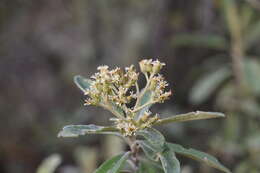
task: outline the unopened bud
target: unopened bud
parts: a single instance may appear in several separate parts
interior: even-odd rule
[[[159,73],[159,72],[165,64],[166,63],[161,63],[160,61],[156,60],[157,61],[153,61],[153,63],[152,72],[156,74]]]

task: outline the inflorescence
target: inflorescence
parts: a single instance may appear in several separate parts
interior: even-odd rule
[[[91,76],[91,80],[89,89],[85,93],[88,97],[85,101],[85,105],[93,105],[100,106],[112,112],[116,117],[111,119],[115,123],[116,127],[120,130],[122,134],[126,136],[130,136],[134,135],[137,130],[149,127],[155,123],[159,119],[158,115],[153,115],[149,110],[141,111],[156,103],[162,103],[171,96],[171,91],[165,91],[165,89],[168,85],[161,74],[159,74],[160,71],[165,64],[157,60],[155,62],[151,59],[146,59],[139,62],[140,68],[146,79],[146,86],[141,90],[139,90],[138,79],[139,75],[133,65],[127,67],[123,70],[117,67],[117,68],[110,70],[108,66],[98,66],[98,72]],[[142,104],[142,99],[145,97],[150,100],[144,104]],[[129,106],[134,104],[134,106]]]

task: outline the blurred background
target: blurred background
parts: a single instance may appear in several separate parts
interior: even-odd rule
[[[168,125],[159,129],[166,134],[168,141],[179,143],[186,147],[192,147],[213,154],[225,165],[236,173],[260,173],[260,63],[260,0],[199,0],[195,1],[179,0],[73,0],[0,0],[0,139],[0,173],[52,173],[57,165],[56,173],[91,173],[101,162],[124,149],[124,145],[121,140],[111,136],[100,136],[96,135],[70,139],[66,138],[57,138],[57,134],[63,126],[71,124],[85,124],[94,123],[100,125],[107,125],[110,114],[99,108],[83,106],[84,96],[72,81],[73,76],[79,74],[87,77],[95,72],[97,66],[106,64],[112,67],[124,67],[132,64],[137,65],[139,60],[146,58],[158,59],[167,64],[162,73],[169,82],[174,94],[165,104],[155,105],[152,111],[160,113],[161,117],[197,110],[224,112],[228,118],[197,121]],[[199,163],[180,157],[184,173],[213,173],[217,171]],[[144,84],[144,77],[139,83]]]

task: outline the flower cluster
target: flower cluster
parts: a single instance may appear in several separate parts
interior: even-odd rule
[[[168,99],[171,94],[171,91],[164,91],[168,84],[159,72],[165,64],[157,60],[156,61],[150,60],[142,60],[139,64],[141,71],[145,76],[147,81],[146,86],[139,92],[138,79],[139,75],[136,71],[133,65],[124,69],[117,68],[110,70],[108,66],[102,66],[98,67],[98,72],[94,74],[91,78],[90,86],[85,93],[88,97],[85,104],[88,105],[96,105],[101,106],[111,111],[117,118],[113,119],[117,128],[126,136],[130,136],[135,135],[135,132],[139,129],[143,129],[151,126],[159,119],[157,115],[152,115],[150,111],[141,111],[142,109],[146,108],[151,105],[157,103],[161,103]],[[135,106],[131,107],[129,103],[133,101],[135,99]],[[143,104],[143,97],[148,97],[147,101]],[[115,109],[120,109],[122,113],[118,113]],[[142,115],[139,114],[143,112]]]
[[[111,101],[117,105],[121,106],[130,102],[132,98],[134,98],[135,97],[133,93],[128,94],[129,89],[137,82],[138,76],[138,72],[137,74],[133,66],[127,67],[125,70],[125,74],[120,68],[116,68],[110,71],[107,66],[99,66],[98,68],[99,72],[94,74],[91,78],[92,80],[90,88],[86,90],[85,95],[88,95],[89,97],[86,101],[87,106],[88,105],[97,105],[100,103],[105,103],[109,101]]]

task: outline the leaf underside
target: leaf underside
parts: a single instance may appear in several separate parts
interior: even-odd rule
[[[176,153],[190,158],[204,163],[211,167],[213,167],[227,173],[232,173],[224,166],[214,157],[206,153],[193,149],[187,149],[180,145],[179,144],[167,143],[167,146]]]
[[[137,135],[143,136],[150,144],[154,146],[154,148],[160,149],[164,149],[163,148],[165,144],[165,139],[164,137],[160,132],[153,128],[148,128],[141,130],[137,131]]]
[[[89,125],[70,125],[66,126],[58,133],[58,137],[77,137],[81,135],[92,134],[107,134],[120,135],[117,129],[113,127],[109,127],[99,126],[91,124]]]
[[[180,164],[174,153],[174,152],[170,151],[172,150],[167,149],[167,150],[162,152],[162,153],[159,154],[159,157],[160,159],[165,173],[180,173]]]
[[[74,82],[77,86],[77,87],[83,91],[85,93],[88,88],[89,90],[92,81],[89,79],[87,79],[79,75],[75,75],[77,76],[74,76]]]
[[[140,97],[140,101],[138,105],[139,106],[140,106],[144,105],[152,100],[152,91],[148,90],[147,89],[145,93],[143,93],[143,94],[141,98]],[[144,107],[144,108],[137,112],[136,117],[137,120],[141,118],[145,111],[148,111],[149,109],[152,105],[151,104]],[[141,92],[143,92],[142,90]]]
[[[199,111],[195,111],[197,112],[192,112],[184,114],[181,114],[173,116],[163,119],[158,120],[155,124],[158,125],[169,123],[178,122],[182,122],[196,120],[206,119],[217,118],[221,118],[226,116],[222,113],[216,112],[209,112]]]

